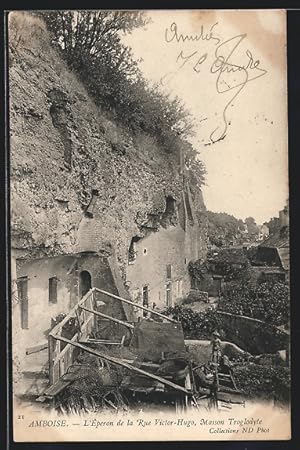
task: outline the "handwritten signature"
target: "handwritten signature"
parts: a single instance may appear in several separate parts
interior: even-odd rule
[[[214,34],[214,29],[218,24],[218,22],[214,23],[210,28],[208,33],[205,33],[203,24],[201,25],[200,32],[196,34],[185,34],[179,33],[177,24],[174,21],[170,26],[170,28],[165,30],[165,40],[169,43],[174,41],[178,43],[181,42],[191,41],[193,42],[202,40],[205,41],[213,40],[218,45],[220,41],[220,38]]]
[[[223,126],[219,126],[214,129],[210,135],[210,139],[212,143],[225,139],[228,126],[227,111],[229,107],[242,91],[248,83],[265,75],[268,71],[260,67],[260,61],[255,59],[251,51],[247,49],[245,53],[246,59],[246,63],[242,65],[232,61],[238,48],[248,35],[246,34],[240,34],[230,38],[222,42],[220,38],[215,35],[214,29],[218,24],[217,22],[211,26],[207,34],[201,25],[200,33],[190,35],[179,33],[177,24],[174,21],[169,28],[165,30],[165,41],[168,43],[174,42],[178,43],[207,41],[211,41],[216,47],[214,53],[214,60],[209,70],[211,74],[217,75],[215,85],[218,94],[223,94],[234,89],[237,89],[225,106],[222,114],[223,120]],[[175,72],[169,72],[161,78],[161,84],[164,85],[177,74],[179,70],[189,62],[193,62],[193,69],[196,73],[200,73],[202,66],[208,58],[208,53],[201,53],[198,49],[188,54],[181,49],[175,61],[179,66]]]

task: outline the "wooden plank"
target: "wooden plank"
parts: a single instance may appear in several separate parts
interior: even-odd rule
[[[83,350],[89,353],[107,361],[113,364],[118,365],[132,371],[153,379],[162,383],[178,391],[184,392],[186,394],[190,394],[191,392],[181,386],[176,384],[157,375],[150,373],[124,362],[120,359],[107,355],[98,351],[85,346],[79,343],[72,342],[68,339],[64,338],[61,336],[56,336],[56,339],[61,340],[59,341],[65,342]]]
[[[94,288],[93,288],[89,290],[84,296],[69,312],[64,319],[60,322],[53,328],[49,334],[53,336],[59,334],[59,333],[64,324],[65,325],[70,318],[70,317],[75,315],[76,313],[76,311],[80,305],[84,304],[87,300],[92,294],[92,292],[96,289]]]
[[[121,384],[121,388],[130,390],[136,392],[144,392],[149,393],[155,391],[164,392],[165,388],[164,384],[157,381],[151,380],[151,384],[147,384],[147,382],[145,384],[145,378],[135,378],[131,376],[128,376],[123,379]]]
[[[289,331],[288,331],[277,326],[252,317],[241,315],[230,313],[223,311],[217,310],[219,311],[216,311],[217,314],[231,317],[244,319],[250,322],[254,322],[259,324],[263,326],[269,327],[275,329],[284,334],[289,335],[290,335]]]
[[[231,376],[231,380],[235,389],[238,390],[235,380],[232,374]]]
[[[63,350],[58,354],[56,356],[54,360],[54,364],[57,364],[60,360],[65,354],[69,349],[69,346],[65,346]],[[78,333],[76,333],[71,339],[72,342],[76,341],[76,340],[78,337]],[[52,338],[57,339],[55,336]]]
[[[51,384],[55,383],[56,379],[55,363],[54,361],[55,357],[55,353],[56,341],[50,334],[48,337],[48,348],[49,368],[49,378],[50,384]]]
[[[131,329],[135,329],[133,325],[123,321],[119,319],[117,319],[113,317],[88,308],[84,307],[85,306],[80,306],[80,308],[86,311],[96,315],[96,316],[100,316],[104,318],[114,322],[125,326]]]
[[[81,326],[82,337],[85,338],[87,338],[89,333],[90,333],[90,327],[92,327],[93,321],[93,315],[90,315],[86,320]]]
[[[96,304],[94,296],[94,291],[93,291],[89,301],[90,305],[89,306],[91,310],[94,310],[96,308]],[[96,316],[94,314],[93,316],[93,322],[92,327],[93,325],[93,330],[96,334],[98,331],[98,321]]]
[[[73,382],[71,381],[64,381],[61,377],[55,384],[46,389],[46,391],[40,396],[43,397],[53,397],[59,393]]]
[[[26,349],[26,355],[28,355],[39,352],[40,351],[44,350],[48,348],[48,342],[46,341],[45,343],[33,346]]]
[[[133,302],[118,296],[110,293],[101,289],[95,288],[94,288],[96,292],[99,292],[108,296],[129,304],[135,307],[146,311],[152,313],[150,314],[156,315],[160,317],[164,318],[164,319],[174,323],[177,323],[177,321],[166,316],[153,310],[143,306],[137,304]]]
[[[65,373],[72,364],[72,358],[73,350],[71,346],[69,346],[69,348],[65,355],[64,368]]]
[[[61,378],[61,376],[65,373],[64,370],[64,359],[62,358],[60,358],[58,362],[59,372],[59,378]]]
[[[236,394],[245,395],[245,393],[243,391],[237,390],[236,389],[224,386],[220,385],[222,386],[219,386],[219,392],[227,393],[232,394]]]
[[[96,344],[113,345],[119,345],[119,347],[121,343],[120,341],[116,341],[100,340],[91,340],[87,339],[89,340],[80,340],[79,343],[84,344]]]
[[[222,402],[227,402],[233,404],[245,404],[245,398],[243,395],[239,394],[227,393],[219,392],[218,395],[218,400]]]
[[[54,383],[58,381],[60,377],[59,370],[59,364],[57,363],[53,365],[53,377]]]
[[[231,379],[231,375],[229,374],[225,374],[221,372],[219,372],[219,377],[222,377]]]
[[[81,334],[82,332],[81,325],[80,316],[78,310],[77,308],[75,312],[78,324],[78,327]]]
[[[148,367],[156,370],[160,365],[155,363],[147,362],[142,362],[132,359],[130,359],[120,358],[120,361],[131,364],[136,367]]]

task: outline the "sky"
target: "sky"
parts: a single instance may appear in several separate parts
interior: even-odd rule
[[[252,215],[259,224],[277,215],[284,206],[288,197],[287,124],[287,104],[285,11],[205,11],[201,10],[183,11],[147,11],[152,22],[143,29],[137,29],[123,39],[132,48],[134,56],[141,59],[140,67],[145,77],[152,83],[159,83],[162,90],[182,99],[194,118],[195,134],[191,139],[207,169],[206,183],[202,190],[207,209],[217,212],[225,212],[242,219]]]

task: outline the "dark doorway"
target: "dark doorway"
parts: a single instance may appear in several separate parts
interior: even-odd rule
[[[143,306],[148,308],[149,304],[149,291],[148,286],[144,286],[142,291],[143,301]],[[143,313],[143,317],[145,317],[147,316],[147,312],[145,310]]]
[[[172,283],[170,280],[168,283],[167,281],[166,290],[166,300],[167,306],[172,306]]]
[[[24,329],[28,329],[28,278],[26,277],[21,277],[17,279],[18,297],[20,303],[21,311],[21,328]]]
[[[211,296],[215,297],[219,296],[221,289],[222,285],[221,284],[221,278],[213,278],[213,279],[211,287],[209,294]]]
[[[143,289],[143,305],[144,307],[148,307],[149,305],[149,293],[148,286],[144,286]]]
[[[91,276],[89,272],[87,271],[82,271],[80,274],[80,279],[79,290],[80,298],[81,298],[91,289],[92,285],[91,280]]]

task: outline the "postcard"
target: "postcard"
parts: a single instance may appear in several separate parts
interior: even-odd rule
[[[286,10],[198,10],[61,10],[8,12],[8,72],[11,247],[11,293],[13,432],[15,442],[263,440],[287,440],[291,438],[290,399],[289,218],[287,112]]]

